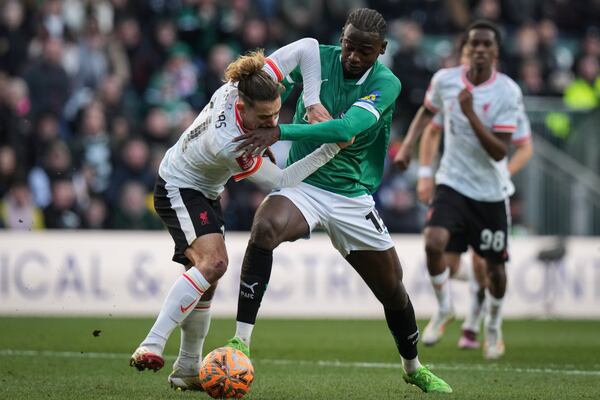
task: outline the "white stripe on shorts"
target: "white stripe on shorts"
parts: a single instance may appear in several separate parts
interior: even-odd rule
[[[185,235],[185,236],[189,246],[196,238],[196,233],[188,211],[184,203],[178,188],[166,182],[165,187],[167,191],[167,196],[171,202],[171,207],[176,213],[181,229]]]

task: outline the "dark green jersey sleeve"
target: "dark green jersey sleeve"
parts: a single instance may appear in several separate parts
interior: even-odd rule
[[[290,140],[294,141],[307,140],[318,143],[334,143],[347,141],[353,137],[377,123],[377,120],[373,114],[361,107],[351,107],[343,118],[314,124],[280,124],[280,140]]]
[[[356,100],[342,118],[317,124],[308,125],[304,124],[280,125],[281,135],[281,140],[309,140],[320,143],[331,143],[345,141],[376,124],[384,113],[395,106],[395,102],[400,93],[401,87],[400,81],[392,74],[373,80],[366,89],[366,94]]]

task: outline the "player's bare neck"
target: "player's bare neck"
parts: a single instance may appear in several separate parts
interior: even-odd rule
[[[361,78],[364,73],[365,72],[359,73],[352,73],[343,69],[343,76],[345,80],[357,80]]]
[[[493,72],[493,68],[484,68],[472,67],[467,71],[466,76],[470,83],[472,83],[475,87],[487,81],[491,78]]]

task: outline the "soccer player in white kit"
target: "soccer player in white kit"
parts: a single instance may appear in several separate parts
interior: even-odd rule
[[[494,66],[498,56],[500,36],[497,27],[488,21],[476,21],[467,28],[466,50],[470,64],[440,70],[433,77],[425,98],[425,103],[414,118],[401,148],[395,158],[395,163],[402,169],[407,167],[414,144],[434,115],[440,111],[444,113],[445,151],[436,178],[437,184],[434,199],[429,211],[425,237],[427,265],[440,308],[424,332],[424,341],[428,331],[440,331],[452,316],[448,284],[449,271],[443,260],[444,252],[463,253],[469,245],[486,260],[488,283],[486,293],[487,313],[485,323],[486,340],[484,346],[484,357],[497,359],[505,352],[501,329],[501,307],[506,288],[505,263],[508,259],[507,244],[508,222],[507,198],[511,190],[510,181],[506,180],[506,158],[512,135],[516,129],[518,111],[521,106],[522,96],[518,87],[509,77],[496,71]]]
[[[467,271],[469,266],[461,261],[460,254],[444,252],[444,265],[449,266],[450,278],[469,281],[469,287],[470,303],[466,318],[462,326],[462,333],[457,346],[462,349],[477,349],[481,346],[477,338],[480,327],[483,306],[484,290],[486,286],[485,271],[485,260],[472,250],[472,271]],[[419,166],[417,192],[419,199],[426,204],[430,204],[433,198],[434,187],[433,170],[432,165],[439,149],[439,143],[443,126],[443,113],[437,113],[424,132],[420,142],[419,151]],[[525,166],[532,155],[533,151],[530,123],[524,108],[520,108],[517,123],[517,128],[511,139],[512,144],[516,149],[508,162],[505,179],[509,179]],[[437,329],[426,330],[425,341],[426,345],[432,345],[441,339],[443,332],[443,326],[437,325]],[[446,320],[451,318],[454,313],[452,311]],[[512,197],[514,189],[507,194]]]
[[[208,331],[210,320],[210,304],[218,279],[225,273],[228,261],[224,239],[224,220],[219,201],[226,182],[232,177],[237,181],[246,178],[269,189],[288,187],[299,183],[335,156],[341,149],[352,142],[325,144],[283,170],[261,156],[244,155],[236,150],[232,139],[251,129],[276,126],[281,105],[280,95],[283,89],[279,82],[299,65],[305,83],[304,100],[312,106],[308,111],[317,114],[324,111],[319,99],[321,75],[318,41],[311,39],[302,39],[280,49],[266,59],[260,51],[239,58],[225,70],[226,83],[214,93],[210,101],[190,126],[185,130],[176,144],[167,151],[160,165],[154,196],[155,209],[167,227],[175,243],[173,260],[184,265],[187,271],[174,283],[151,330],[131,357],[130,364],[140,370],[151,369],[157,372],[164,364],[163,351],[168,338],[177,325],[181,326],[181,342],[179,355],[168,379],[173,388],[201,390],[198,374],[204,339]]]

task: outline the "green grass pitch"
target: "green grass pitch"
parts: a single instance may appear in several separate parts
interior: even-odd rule
[[[600,399],[600,321],[505,321],[503,329],[508,352],[502,360],[495,362],[484,361],[480,351],[459,350],[456,346],[460,325],[456,321],[448,327],[442,342],[432,348],[420,347],[420,359],[453,386],[454,393],[450,395],[425,394],[402,381],[399,359],[384,320],[292,320],[260,319],[254,332],[252,350],[255,380],[247,399],[413,399],[446,397],[456,399]],[[178,333],[174,334],[168,344],[165,368],[157,373],[139,372],[128,366],[128,357],[153,323],[151,319],[99,318],[18,318],[0,317],[0,399],[210,399],[205,393],[175,392],[168,387],[167,378],[178,348]],[[222,346],[234,331],[234,319],[214,319],[204,351]],[[101,331],[97,337],[92,333],[96,330]]]

